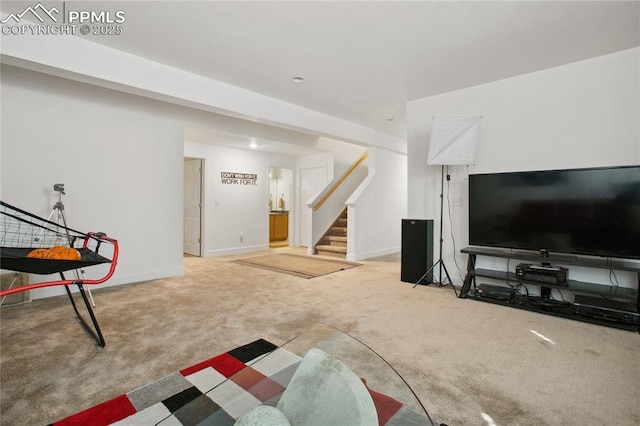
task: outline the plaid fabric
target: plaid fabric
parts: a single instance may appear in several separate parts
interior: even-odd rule
[[[154,425],[187,426],[200,424],[230,426],[244,413],[262,404],[275,406],[301,361],[301,357],[261,339],[186,368],[145,386],[53,423],[54,426],[89,425],[93,426],[112,425]],[[412,410],[390,397],[370,390],[377,409],[380,425],[388,426],[405,425],[423,425],[432,424],[426,417]]]

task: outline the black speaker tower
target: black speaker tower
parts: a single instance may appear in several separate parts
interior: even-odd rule
[[[411,283],[428,285],[432,283],[433,279],[433,220],[402,219],[401,267],[401,281]]]

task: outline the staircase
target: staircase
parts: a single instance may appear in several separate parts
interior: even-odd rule
[[[321,239],[315,247],[316,254],[320,255],[336,257],[342,258],[346,258],[347,248],[347,209],[345,208],[341,214]]]

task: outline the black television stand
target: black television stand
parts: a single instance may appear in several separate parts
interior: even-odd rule
[[[539,253],[480,247],[467,247],[460,251],[468,255],[467,271],[459,297],[482,301],[611,327],[640,332],[640,263],[626,262],[622,260],[551,254],[542,258]],[[633,273],[635,280],[635,288],[568,279],[566,283],[560,284],[523,280],[518,278],[514,272],[501,270],[476,268],[478,256],[518,260],[533,263],[558,265],[562,264],[584,268],[602,269],[614,271],[627,271]],[[576,297],[572,303],[552,299],[551,294],[553,289],[570,292]],[[532,297],[528,296],[527,286],[540,286],[540,296]],[[501,282],[499,285],[476,283],[479,276]],[[525,288],[525,293],[515,291],[516,288]]]

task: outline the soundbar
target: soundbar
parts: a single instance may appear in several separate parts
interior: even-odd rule
[[[568,269],[556,266],[540,265],[521,263],[516,266],[516,279],[523,281],[537,282],[545,284],[563,285],[564,286],[568,285],[567,281]]]

